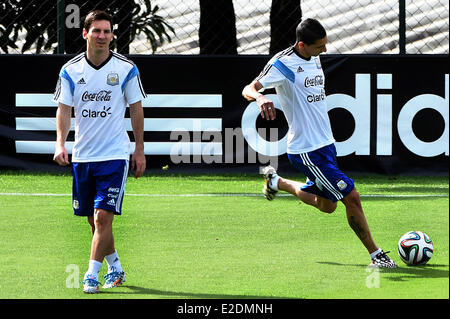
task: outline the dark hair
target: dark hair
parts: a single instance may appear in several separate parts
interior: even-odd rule
[[[113,31],[113,27],[112,16],[106,12],[101,10],[96,10],[89,12],[85,19],[84,26],[84,30],[85,28],[87,32],[89,29],[93,21],[106,20],[110,22],[111,30],[112,31]]]
[[[296,29],[296,41],[297,43],[301,41],[308,45],[312,44],[316,41],[325,37],[326,37],[326,32],[324,28],[317,19],[309,18],[301,22],[300,22]]]

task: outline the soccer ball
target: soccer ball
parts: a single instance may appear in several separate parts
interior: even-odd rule
[[[433,254],[433,249],[434,249],[432,241],[428,235],[420,231],[410,231],[402,236],[399,240],[398,245],[398,253],[403,262],[409,265],[425,265],[429,261]]]

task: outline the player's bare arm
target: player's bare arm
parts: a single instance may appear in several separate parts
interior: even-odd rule
[[[142,176],[145,170],[146,166],[146,160],[144,150],[144,140],[143,136],[144,124],[144,115],[141,100],[135,103],[130,105],[130,115],[133,132],[135,140],[135,150],[131,158],[131,169],[136,171],[134,177],[138,178]]]
[[[242,94],[244,98],[245,98],[249,101],[256,101],[259,108],[261,112],[261,118],[273,120],[276,118],[276,113],[275,108],[272,101],[266,97],[266,96],[259,92],[263,87],[259,81],[254,81],[248,85],[244,87]]]
[[[59,103],[56,116],[56,127],[57,137],[54,156],[53,160],[63,167],[69,164],[69,160],[68,153],[65,147],[65,143],[71,126],[71,106],[66,105],[62,103]]]

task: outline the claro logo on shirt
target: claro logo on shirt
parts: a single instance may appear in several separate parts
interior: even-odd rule
[[[82,117],[93,118],[104,118],[111,114],[109,111],[110,111],[111,107],[109,107],[103,106],[103,109],[101,110],[97,110],[83,109],[81,113],[82,115]]]
[[[321,93],[320,94],[312,95],[308,95],[307,97],[307,101],[310,103],[318,102],[324,100],[326,96],[325,94],[325,90],[323,89],[321,89]]]
[[[111,93],[112,91],[101,90],[101,91],[93,93],[86,91],[82,94],[82,100],[83,102],[94,101],[110,101],[111,97]]]

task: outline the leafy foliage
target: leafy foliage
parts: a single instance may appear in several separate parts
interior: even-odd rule
[[[167,32],[166,28],[175,35],[175,30],[166,22],[163,17],[159,16],[156,12],[160,9],[156,4],[152,9],[151,5],[150,0],[146,0],[144,1],[146,9],[144,10],[139,6],[135,7],[132,15],[134,18],[131,24],[130,29],[130,40],[133,41],[137,35],[143,32],[146,36],[151,45],[152,51],[155,52],[157,48],[165,42],[165,37],[171,43],[171,38]]]
[[[46,51],[51,48],[52,44],[56,42],[56,6],[54,6],[54,1],[31,1],[9,0],[0,0],[0,8],[3,13],[0,19],[0,48],[4,51],[8,53],[8,48],[18,49],[17,43],[19,32],[26,29],[26,34],[25,41],[21,49],[22,53],[30,49],[30,47],[36,42],[36,49],[35,53],[40,53],[43,47]]]
[[[25,41],[20,51],[23,53],[29,50],[35,44],[35,54],[50,50],[54,46],[53,53],[56,53],[57,33],[57,12],[56,1],[47,0],[43,1],[0,0],[0,47],[4,52],[9,53],[9,49],[19,49],[17,45],[18,37],[20,32],[26,31]],[[139,1],[145,5],[142,6],[134,1],[110,1],[101,6],[103,1],[98,1],[94,7],[89,7],[89,1],[72,1],[78,4],[81,10],[91,10],[96,8],[101,9],[107,8],[107,11],[113,15],[125,16],[127,18],[119,20],[119,30],[122,29],[129,33],[126,38],[130,39],[127,45],[139,34],[144,33],[150,43],[153,53],[166,39],[171,43],[171,38],[167,32],[175,33],[174,29],[158,14],[159,7],[156,4],[153,8],[150,0]],[[124,13],[123,11],[127,4],[132,10]],[[121,28],[120,24],[126,24],[126,26]],[[118,33],[118,37],[122,36]]]

